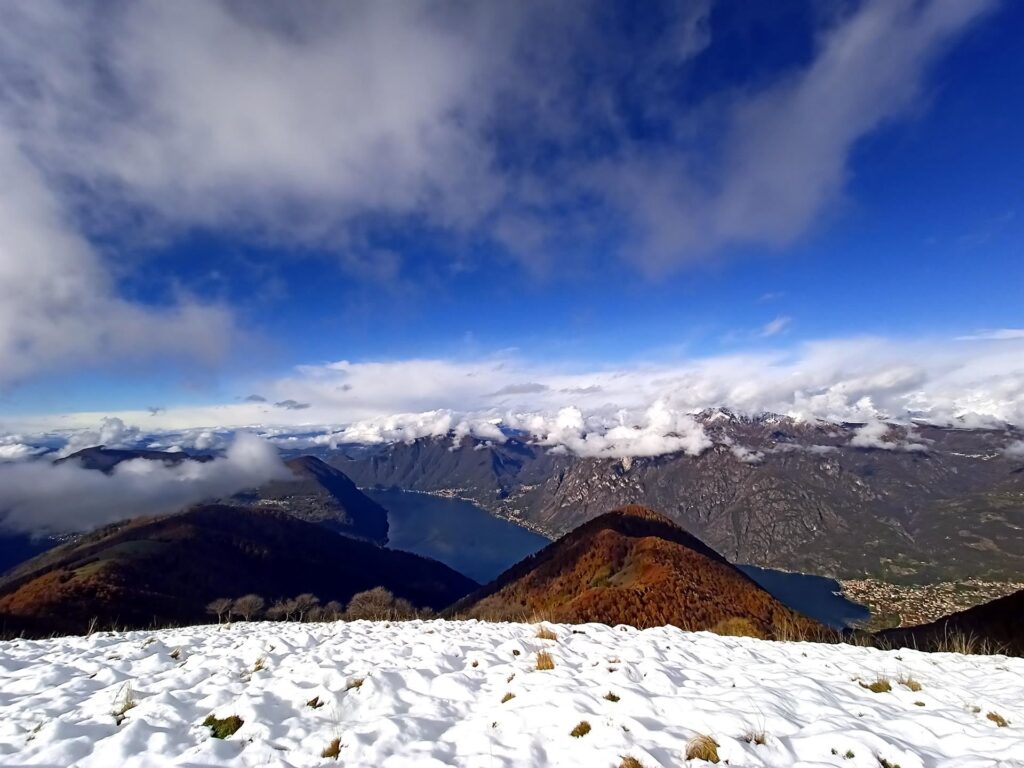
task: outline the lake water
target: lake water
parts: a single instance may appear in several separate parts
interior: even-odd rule
[[[493,516],[471,502],[400,490],[363,490],[367,495],[389,511],[389,547],[433,558],[481,583],[489,582],[509,567],[551,543],[548,539],[512,523]]]
[[[389,546],[436,559],[481,583],[487,583],[512,565],[550,543],[548,539],[510,522],[493,516],[471,502],[400,490],[365,490],[368,495],[389,511]],[[838,582],[829,578],[742,565],[740,569],[763,588],[789,607],[830,626],[840,627],[870,617],[868,609],[843,597]]]

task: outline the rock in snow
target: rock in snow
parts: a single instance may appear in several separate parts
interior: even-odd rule
[[[167,766],[358,766],[377,768],[449,766],[549,766],[616,767],[629,755],[648,767],[708,764],[684,759],[688,743],[701,734],[716,740],[719,760],[732,766],[839,766],[854,768],[945,766],[1024,766],[1024,659],[878,650],[850,646],[772,642],[685,632],[669,627],[640,631],[627,627],[547,625],[557,638],[539,639],[536,625],[414,620],[406,623],[239,624],[0,643],[0,765],[92,766],[96,768]],[[209,715],[245,721],[233,735],[217,740],[202,723]],[[537,653],[549,652],[555,668],[537,670]],[[875,693],[864,686],[887,679],[892,690]],[[321,753],[338,738],[338,763]]]

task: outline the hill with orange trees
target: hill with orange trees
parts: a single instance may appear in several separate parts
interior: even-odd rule
[[[143,627],[209,621],[205,606],[216,598],[235,598],[252,593],[271,601],[310,592],[324,601],[347,602],[355,593],[381,586],[418,607],[443,608],[477,587],[476,583],[439,562],[413,554],[380,547],[333,532],[279,511],[208,504],[177,514],[154,518],[139,518],[91,532],[16,567],[0,581],[0,628],[6,633],[23,630],[33,633],[84,631],[95,618],[99,626]]]
[[[509,569],[496,580],[449,609],[448,614],[484,619],[521,620],[537,617],[555,622],[625,624],[645,628],[669,624],[692,630],[708,630],[765,637],[814,636],[829,633],[822,625],[787,608],[708,546],[667,519],[643,507],[629,506],[597,517]]]
[[[965,652],[1004,653],[1014,655],[1024,655],[1024,590],[947,616],[927,624],[883,631],[877,634],[891,644],[906,645],[923,650],[959,650]]]

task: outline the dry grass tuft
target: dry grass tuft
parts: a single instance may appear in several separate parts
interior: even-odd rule
[[[719,758],[717,750],[719,745],[711,736],[705,735],[698,735],[687,744],[685,756],[687,760],[704,760],[715,764],[719,763]]]
[[[555,664],[552,656],[548,652],[542,651],[537,653],[536,664],[536,670],[551,670],[555,668]]]
[[[558,635],[554,631],[542,625],[536,632],[536,637],[543,640],[558,640]]]
[[[615,703],[620,701],[620,697],[613,692],[609,692],[603,697],[609,701]]]
[[[181,648],[176,648],[171,651],[169,655],[171,659],[175,660],[179,660],[181,656]]]
[[[890,681],[884,677],[880,676],[873,682],[869,683],[859,682],[860,686],[873,692],[874,693],[880,693],[891,692],[892,688]]]
[[[590,724],[586,721],[582,721],[576,725],[570,733],[571,736],[575,738],[580,738],[588,734],[591,730]]]
[[[909,675],[901,675],[898,679],[899,683],[908,689],[913,692],[919,692],[922,688],[921,684]]]
[[[993,711],[994,712],[989,712],[986,716],[987,719],[995,723],[999,727],[1006,727],[1010,724],[1004,717],[997,713]]]
[[[515,697],[515,693],[507,692],[501,700],[502,704],[506,703]]]
[[[123,685],[115,699],[112,711],[113,716],[117,725],[120,725],[124,720],[128,711],[134,708],[137,704],[130,680]]]
[[[261,656],[254,662],[253,673],[258,672],[266,668],[266,656]]]
[[[306,706],[311,708],[316,709],[320,708],[324,706],[324,702],[320,700],[319,696],[316,696],[306,702]]]
[[[762,746],[766,744],[767,737],[765,731],[759,729],[757,730],[749,730],[744,736],[744,740],[751,744]]]
[[[641,762],[635,758],[630,756],[623,756],[622,761],[619,768],[644,768]]]
[[[361,688],[364,682],[364,678],[355,678],[348,682],[346,686],[346,690],[350,690],[357,689]]]
[[[225,739],[239,730],[245,722],[235,714],[226,718],[217,718],[211,714],[203,721],[203,726],[210,728],[213,738]]]
[[[340,754],[341,743],[340,742],[340,738],[334,738],[322,752],[321,757],[326,759],[328,758],[337,760]]]

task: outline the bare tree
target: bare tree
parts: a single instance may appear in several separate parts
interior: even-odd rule
[[[350,620],[378,620],[390,618],[394,607],[395,597],[391,592],[382,587],[377,587],[354,595],[348,605],[346,612],[346,618]]]
[[[225,616],[229,616],[232,606],[232,601],[227,598],[217,598],[209,603],[206,607],[206,612],[217,617],[218,623],[222,623]]]
[[[329,621],[336,621],[341,618],[345,611],[345,606],[340,603],[340,602],[332,600],[325,604],[322,611],[322,620]]]
[[[295,611],[298,621],[304,621],[312,609],[319,605],[320,601],[316,596],[310,593],[304,593],[295,597],[293,601],[295,606]]]
[[[263,598],[255,594],[248,594],[236,599],[233,603],[231,609],[233,613],[239,615],[246,621],[250,621],[254,617],[260,614],[265,606],[265,602]]]

